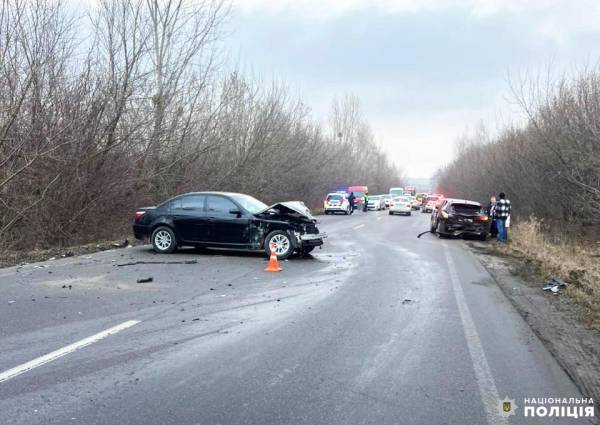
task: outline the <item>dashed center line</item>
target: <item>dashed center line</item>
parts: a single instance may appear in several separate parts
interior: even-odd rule
[[[359,224],[361,225],[354,226],[353,229],[355,230],[359,229],[366,226],[364,225],[366,224]]]
[[[26,372],[55,360],[107,337],[140,323],[140,321],[132,320],[131,321],[127,321],[108,329],[74,343],[22,364],[13,368],[0,373],[0,383]]]

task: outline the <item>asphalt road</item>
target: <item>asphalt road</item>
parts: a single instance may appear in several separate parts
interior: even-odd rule
[[[589,423],[581,419],[524,419],[521,410],[507,420],[499,414],[499,401],[506,396],[519,402],[525,397],[578,397],[579,391],[499,290],[493,280],[459,240],[441,240],[429,234],[417,240],[416,235],[426,229],[429,215],[388,216],[386,212],[322,217],[319,229],[330,234],[325,246],[310,258],[283,261],[283,273],[263,273],[266,262],[261,255],[187,250],[171,255],[155,255],[148,246],[129,248],[0,270],[0,424],[328,424],[506,424]],[[153,276],[153,282],[136,283],[136,279]],[[112,333],[96,335],[119,325]]]

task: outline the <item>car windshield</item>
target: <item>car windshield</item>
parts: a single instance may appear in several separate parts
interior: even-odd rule
[[[440,198],[436,196],[429,196],[427,199],[428,202],[434,202],[438,200]]]
[[[395,199],[399,202],[410,202],[410,199],[406,197],[400,197]]]
[[[247,211],[252,214],[257,213],[264,210],[269,206],[262,202],[248,195],[239,194],[236,194],[229,196],[239,204]]]
[[[334,194],[332,195],[328,195],[327,200],[327,201],[331,201],[333,200],[338,201],[342,201],[343,200],[343,196],[339,194]]]
[[[380,196],[376,195],[375,196],[371,196],[370,199],[371,200],[380,200],[381,198]]]

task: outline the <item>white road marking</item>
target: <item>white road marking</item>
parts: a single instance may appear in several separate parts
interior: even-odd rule
[[[352,228],[355,230],[359,229],[365,226],[364,224],[359,224],[361,225],[358,225]]]
[[[140,323],[140,321],[132,320],[120,324],[74,343],[37,358],[8,370],[0,373],[0,383],[8,380],[16,376],[48,363],[98,341]]]
[[[500,399],[496,385],[488,363],[478,334],[459,280],[455,265],[448,247],[444,243],[444,250],[449,272],[450,278],[461,318],[470,355],[474,369],[483,404],[486,412],[488,425],[508,425],[508,420],[500,414],[499,405]]]

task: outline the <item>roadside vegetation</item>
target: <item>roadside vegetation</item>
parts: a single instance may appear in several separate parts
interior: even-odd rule
[[[600,201],[600,71],[584,71],[572,79],[564,78],[548,84],[523,84],[514,88],[515,98],[523,109],[526,119],[525,124],[504,129],[498,136],[491,136],[483,128],[458,142],[456,159],[437,173],[438,190],[448,196],[469,198],[487,204],[491,195],[504,191],[512,202],[513,212],[509,234],[511,244],[501,249],[524,257],[538,267],[541,277],[557,276],[569,283],[566,293],[584,308],[587,322],[600,329]]]
[[[4,251],[71,245],[112,238],[129,232],[134,208],[154,204],[186,191],[215,190],[245,192],[267,202],[302,199],[310,206],[319,206],[325,193],[346,184],[367,184],[374,193],[398,184],[399,172],[382,151],[360,109],[359,100],[349,95],[334,101],[328,117],[315,117],[309,108],[282,83],[252,80],[233,68],[221,43],[227,31],[228,3],[220,0],[101,0],[80,4],[50,0],[0,0],[0,234]],[[89,3],[90,9],[73,14]]]

